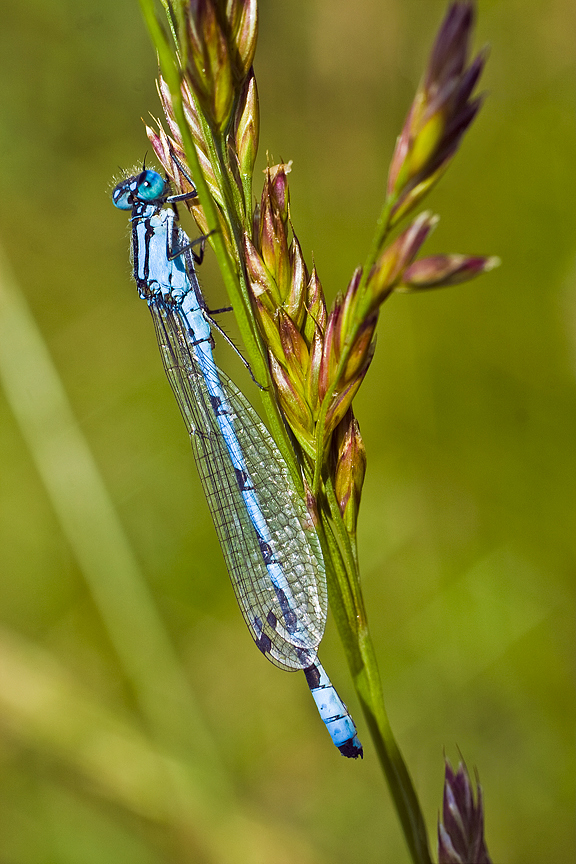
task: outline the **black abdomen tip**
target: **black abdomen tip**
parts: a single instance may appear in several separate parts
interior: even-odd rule
[[[358,757],[363,758],[363,749],[357,738],[355,737],[347,740],[337,748],[345,757],[357,759]]]

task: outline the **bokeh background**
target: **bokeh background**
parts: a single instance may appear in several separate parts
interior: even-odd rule
[[[134,0],[2,0],[0,20],[0,230],[4,393],[0,399],[0,861],[4,864],[258,864],[397,863],[409,860],[330,619],[322,649],[323,661],[355,716],[366,751],[362,764],[341,759],[330,744],[301,675],[283,674],[258,655],[238,612],[196,474],[183,425],[162,369],[149,316],[130,279],[126,217],[109,202],[113,174],[142,160],[148,147],[141,118],[158,112],[155,57]],[[425,295],[392,297],[381,315],[376,358],[355,404],[369,459],[359,532],[363,585],[392,725],[407,760],[433,837],[442,792],[443,752],[478,768],[485,795],[487,843],[495,864],[574,861],[573,635],[576,323],[574,206],[575,156],[572,0],[480,0],[476,47],[492,45],[483,85],[490,95],[452,167],[428,203],[443,219],[424,250],[500,255],[502,268],[469,284]],[[342,288],[369,248],[390,155],[447,3],[420,0],[262,0],[257,59],[262,121],[260,158],[292,159],[292,217],[309,263],[312,253],[329,298]],[[207,259],[201,279],[212,306],[224,301],[219,275]],[[257,394],[226,347],[218,344],[220,362],[258,403]],[[35,341],[35,320],[64,389],[61,394]]]

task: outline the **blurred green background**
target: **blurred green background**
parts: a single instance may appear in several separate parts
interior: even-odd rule
[[[235,604],[177,407],[164,375],[148,313],[129,277],[127,220],[109,202],[112,176],[150,151],[140,118],[159,113],[155,59],[135,1],[2,0],[0,21],[0,241],[4,287],[16,280],[41,331],[80,426],[75,427],[42,365],[24,339],[33,329],[16,330],[4,309],[5,375],[29,382],[0,400],[0,861],[4,864],[251,864],[396,863],[409,860],[330,619],[322,649],[323,661],[355,716],[366,753],[362,764],[342,760],[330,744],[301,675],[282,674],[256,652]],[[487,843],[495,864],[574,860],[573,634],[576,318],[575,282],[573,0],[480,0],[476,45],[492,44],[483,84],[490,95],[452,167],[427,204],[443,218],[424,251],[497,254],[502,268],[467,285],[421,296],[394,296],[382,311],[376,357],[356,404],[369,459],[359,532],[363,585],[392,725],[408,763],[433,837],[443,786],[443,752],[478,768],[485,795]],[[261,167],[266,154],[294,162],[291,184],[293,221],[309,263],[312,253],[330,299],[366,254],[381,204],[389,159],[446,3],[422,0],[263,0],[256,67],[261,99]],[[218,344],[219,361],[257,402],[257,395],[226,347]],[[212,306],[223,300],[219,275],[207,260],[201,278]],[[85,436],[99,473],[92,471],[78,434]],[[39,426],[26,440],[16,416]]]

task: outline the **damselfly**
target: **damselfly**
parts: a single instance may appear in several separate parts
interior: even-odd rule
[[[113,203],[121,210],[131,210],[132,244],[134,276],[140,297],[146,300],[151,312],[165,369],[188,429],[196,462],[240,608],[256,645],[275,665],[286,670],[302,669],[323,720],[336,746],[346,756],[356,758],[363,753],[352,718],[317,658],[317,650],[323,635],[327,611],[327,595],[324,565],[318,540],[308,509],[298,493],[285,462],[271,436],[248,401],[213,362],[211,320],[197,278],[195,265],[201,258],[193,250],[199,241],[192,242],[178,224],[174,204],[197,194],[171,195],[169,184],[157,172],[147,169],[118,183],[113,192]]]

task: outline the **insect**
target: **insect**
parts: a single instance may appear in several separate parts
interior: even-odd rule
[[[319,542],[307,508],[296,489],[286,464],[270,434],[246,398],[214,363],[211,326],[215,326],[200,289],[195,266],[201,261],[204,237],[192,242],[178,224],[174,203],[196,196],[196,191],[171,196],[169,183],[154,170],[147,169],[118,183],[112,194],[114,206],[131,212],[133,270],[139,296],[147,302],[153,318],[164,367],[188,429],[196,463],[240,609],[257,647],[272,663],[285,670],[302,669],[321,716],[336,746],[345,756],[355,758],[364,755],[353,720],[318,659],[317,652],[324,630],[327,612],[326,576]],[[200,255],[193,248],[200,244]]]

